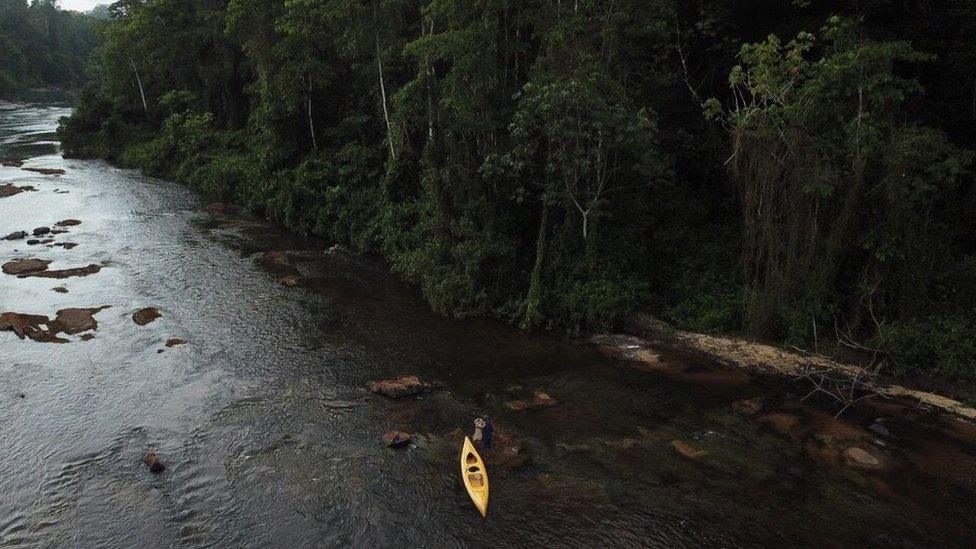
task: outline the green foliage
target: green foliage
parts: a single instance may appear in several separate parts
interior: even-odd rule
[[[53,86],[69,89],[81,87],[85,79],[84,69],[87,57],[94,44],[93,28],[95,20],[79,13],[61,10],[53,0],[0,0],[0,97],[13,97],[16,93],[32,87]]]
[[[889,362],[894,369],[894,373],[901,375],[939,376],[970,381],[976,380],[976,370],[973,363],[976,352],[976,327],[970,318],[936,316],[923,321],[913,320],[896,323],[882,329],[879,337],[886,345],[889,350]]]
[[[809,343],[815,326],[827,329],[838,320],[866,340],[888,325],[898,361],[922,363],[924,353],[909,348],[910,332],[966,315],[976,301],[976,279],[965,258],[976,257],[975,196],[969,149],[976,147],[970,91],[958,83],[976,61],[972,37],[976,8],[962,0],[928,5],[950,24],[934,29],[900,3],[829,2],[838,14],[816,33],[810,22],[828,15],[823,4],[797,0],[780,3],[767,20],[740,17],[770,6],[761,0],[743,2],[639,0],[553,2],[489,0],[126,0],[112,4],[89,65],[93,81],[60,132],[67,155],[103,157],[179,180],[243,205],[301,233],[315,234],[381,255],[440,312],[451,315],[494,314],[528,329],[610,329],[633,310],[649,308],[684,328],[708,332],[747,332],[797,344]],[[938,371],[964,371],[965,345],[956,358],[935,358]],[[17,75],[0,63],[0,87]]]

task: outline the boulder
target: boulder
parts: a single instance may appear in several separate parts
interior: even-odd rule
[[[178,346],[184,345],[188,343],[186,340],[180,339],[170,339],[166,341],[165,346],[168,348],[172,348]]]
[[[44,175],[62,175],[66,173],[65,169],[49,168],[21,168],[22,170],[37,173]]]
[[[36,334],[43,331],[39,326],[46,325],[49,321],[48,317],[39,315],[29,315],[12,312],[0,313],[0,331],[13,331],[22,341],[26,337],[34,338]]]
[[[559,404],[559,402],[546,393],[541,391],[536,391],[531,400],[521,399],[507,402],[506,405],[511,411],[519,412],[536,409],[553,407]]]
[[[61,221],[56,224],[56,226],[61,227],[66,227],[77,226],[83,223],[79,220],[73,219],[67,219]]]
[[[50,233],[52,228],[48,227],[37,227],[32,232],[33,236],[37,237],[45,235]]]
[[[417,395],[430,392],[436,388],[435,384],[423,382],[416,376],[408,375],[406,376],[401,376],[393,380],[386,380],[374,382],[370,384],[369,389],[374,393],[393,399]]]
[[[734,412],[743,415],[752,416],[761,412],[764,407],[764,400],[760,397],[755,397],[757,398],[744,399],[733,402],[731,406]]]
[[[868,451],[858,447],[850,447],[844,451],[843,455],[846,463],[852,467],[862,469],[877,469],[881,467],[882,463],[880,459]]]
[[[142,326],[148,325],[163,315],[155,308],[149,307],[148,308],[144,308],[137,311],[132,315],[133,320],[137,325]]]
[[[109,308],[106,306],[95,308],[71,308],[58,311],[55,319],[48,326],[50,332],[56,334],[62,332],[71,335],[75,335],[84,332],[95,330],[98,328],[98,322],[94,319],[94,315],[103,310]]]
[[[9,241],[20,240],[25,238],[29,235],[24,231],[19,231],[8,234],[3,240]]]
[[[383,442],[387,447],[394,448],[400,448],[404,447],[410,443],[412,439],[410,434],[399,431],[393,431],[386,434],[382,437]]]
[[[296,275],[290,275],[279,278],[278,282],[282,285],[286,287],[294,287],[298,286],[301,282],[301,278]]]
[[[13,196],[23,192],[23,189],[13,185],[9,184],[0,185],[0,198],[5,198]]]
[[[68,293],[69,289],[64,286],[57,286],[59,287],[52,288],[52,291],[63,294]]]
[[[685,458],[696,460],[706,457],[708,454],[707,452],[696,448],[681,440],[677,439],[671,441],[671,445],[674,450]]]
[[[144,458],[145,463],[150,472],[157,474],[163,472],[165,469],[165,467],[155,453],[148,453]]]
[[[801,421],[799,417],[785,412],[774,412],[759,417],[756,421],[762,424],[767,425],[779,433],[795,440],[800,437],[800,429]]]
[[[10,261],[4,264],[0,268],[4,274],[13,275],[17,276],[46,270],[52,261],[50,261],[29,258]]]
[[[85,267],[67,269],[63,270],[56,270],[52,271],[48,270],[28,273],[18,275],[19,278],[25,278],[32,277],[58,279],[63,279],[73,277],[85,277],[100,272],[102,267],[96,264],[92,264]]]

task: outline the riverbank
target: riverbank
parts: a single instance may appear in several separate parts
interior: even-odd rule
[[[829,375],[838,380],[840,385],[851,390],[851,405],[857,405],[853,401],[862,397],[898,398],[976,423],[976,409],[956,400],[931,392],[903,386],[891,379],[880,378],[866,367],[839,362],[823,356],[801,354],[770,345],[749,340],[700,334],[678,330],[646,314],[636,314],[624,324],[624,335],[596,334],[589,338],[609,355],[617,358],[653,365],[661,361],[655,349],[664,346],[693,352],[730,367],[767,376],[794,380],[807,379],[811,390],[815,390],[820,379]]]

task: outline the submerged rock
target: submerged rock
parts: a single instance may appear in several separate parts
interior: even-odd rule
[[[5,198],[13,196],[23,192],[23,189],[13,185],[9,184],[0,185],[0,198]]]
[[[102,267],[96,264],[92,264],[85,267],[76,268],[61,270],[48,270],[18,275],[20,278],[37,277],[41,278],[62,279],[73,277],[85,277],[100,272]]]
[[[16,231],[5,236],[3,240],[9,241],[20,240],[25,238],[29,235],[24,231]]]
[[[48,317],[39,315],[30,315],[12,312],[0,313],[0,331],[13,331],[22,341],[26,337],[34,338],[33,336],[42,330],[39,326],[46,325],[49,321]]]
[[[145,463],[150,472],[157,474],[163,472],[166,468],[155,453],[148,453],[144,458]]]
[[[88,331],[97,330],[98,324],[93,315],[110,307],[108,306],[94,308],[71,308],[58,311],[55,320],[48,324],[50,332],[55,333],[63,332],[70,335],[74,335]]]
[[[671,445],[677,453],[689,459],[696,460],[706,457],[708,454],[706,451],[698,449],[683,441],[678,439],[676,439],[671,441]]]
[[[290,275],[279,278],[278,283],[286,287],[294,287],[298,286],[301,282],[301,278],[296,275]]]
[[[430,392],[437,388],[437,384],[423,382],[416,376],[409,375],[405,376],[401,376],[393,380],[385,380],[371,383],[369,389],[374,393],[393,399],[417,395]]]
[[[2,166],[7,167],[14,167],[18,168],[23,166],[23,162],[19,160],[6,160],[2,162]]]
[[[858,447],[851,447],[844,451],[843,455],[846,463],[854,468],[867,469],[877,469],[881,467],[882,463],[880,459],[868,451]]]
[[[21,276],[21,275],[43,271],[47,269],[51,261],[28,258],[10,261],[4,264],[0,268],[4,274]]]
[[[552,407],[558,405],[559,402],[546,393],[541,391],[536,391],[531,400],[521,399],[507,402],[506,405],[510,410],[517,412],[536,409]]]
[[[777,432],[795,440],[800,437],[800,429],[801,421],[799,417],[785,412],[774,412],[759,417],[756,421],[762,424],[767,425]]]
[[[755,398],[740,400],[733,402],[731,406],[734,412],[743,415],[751,416],[757,414],[763,410],[765,404],[763,399],[760,396]]]
[[[66,173],[65,169],[53,168],[32,168],[26,167],[21,170],[37,173],[44,175],[62,175]]]
[[[140,326],[144,326],[153,322],[163,315],[156,308],[148,307],[136,311],[132,316],[134,322]]]
[[[386,434],[382,437],[383,442],[387,447],[396,448],[400,448],[404,447],[410,443],[412,439],[410,434],[398,431],[393,431]]]

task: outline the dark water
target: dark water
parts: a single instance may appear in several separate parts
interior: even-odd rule
[[[53,316],[59,308],[112,306],[99,314],[95,339],[59,345],[18,340],[13,333],[0,332],[0,546],[227,546],[288,547],[337,546],[652,546],[969,546],[975,541],[973,507],[976,490],[976,439],[966,427],[925,414],[872,408],[821,429],[861,428],[886,412],[889,435],[874,448],[891,464],[883,471],[860,471],[819,457],[812,437],[789,437],[730,410],[731,401],[759,394],[813,422],[830,416],[789,399],[790,386],[770,386],[732,376],[686,376],[651,373],[610,361],[586,345],[522,334],[490,321],[449,321],[432,314],[413,291],[400,285],[376,262],[283,233],[262,222],[207,213],[205,201],[186,188],[92,161],[62,160],[52,130],[67,108],[44,106],[0,107],[0,159],[23,158],[27,166],[65,168],[66,176],[42,176],[11,167],[0,168],[0,182],[38,188],[0,201],[0,236],[74,217],[84,222],[56,240],[79,244],[74,250],[0,241],[0,262],[28,256],[54,260],[52,270],[106,262],[100,274],[61,281],[0,275],[0,310]],[[520,447],[521,462],[488,463],[492,493],[488,520],[481,520],[461,490],[457,469],[459,431],[484,413]],[[368,382],[404,374],[443,381],[447,389],[419,398],[392,401],[367,394]],[[510,392],[544,391],[561,402],[557,407],[518,413],[506,408]],[[393,428],[415,434],[415,444],[400,452],[383,447],[379,437]],[[145,306],[160,307],[164,317],[143,328],[133,324],[131,314]],[[710,369],[691,358],[670,352],[667,359],[677,372]],[[677,439],[709,452],[697,461],[680,456],[672,446]],[[169,467],[162,475],[150,475],[141,459],[151,450]],[[259,260],[267,251],[281,251],[295,269]],[[305,278],[302,287],[286,288],[276,279],[296,272]],[[163,343],[180,337],[190,344],[169,349]]]

